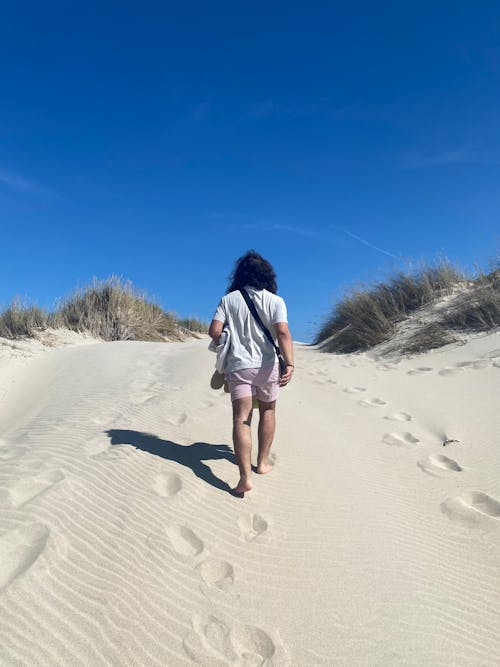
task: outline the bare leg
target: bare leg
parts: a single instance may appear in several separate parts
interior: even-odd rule
[[[268,402],[259,401],[259,405],[260,417],[258,429],[258,449],[257,472],[261,474],[265,474],[271,470],[273,466],[269,462],[268,458],[275,432],[276,421],[275,420],[275,409],[276,401]]]
[[[240,479],[237,485],[233,490],[237,495],[251,490],[252,486],[251,479],[251,435],[252,397],[235,399],[232,404],[233,408],[233,441],[235,454],[240,473]]]

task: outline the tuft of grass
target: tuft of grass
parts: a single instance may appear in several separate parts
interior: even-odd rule
[[[377,283],[371,286],[362,286],[347,293],[342,300],[335,305],[333,311],[321,328],[315,340],[316,345],[331,338],[322,349],[328,352],[345,353],[366,350],[386,340],[393,334],[396,324],[406,318],[409,314],[426,304],[451,293],[458,284],[466,282],[466,276],[455,267],[446,261],[441,261],[437,266],[423,266],[409,273],[398,272],[386,283]]]
[[[23,337],[32,337],[38,331],[45,329],[48,323],[48,316],[46,312],[34,305],[23,304],[20,300],[16,299],[4,310],[0,314],[0,337],[11,339]]]
[[[449,312],[443,317],[443,323],[451,329],[467,331],[486,331],[500,325],[500,269],[497,269],[488,274],[480,274],[471,290],[456,300]]]
[[[39,331],[48,327],[59,328],[66,328],[79,332],[85,332],[107,341],[120,340],[137,340],[150,341],[183,340],[193,332],[207,332],[208,328],[207,324],[193,318],[179,319],[174,313],[165,311],[162,307],[149,299],[145,293],[138,290],[129,282],[114,276],[101,282],[95,278],[91,285],[77,290],[61,302],[55,311],[49,314],[37,307],[24,305],[17,301],[0,313],[0,337],[12,338],[32,337]]]
[[[410,339],[406,340],[400,348],[400,352],[404,354],[417,354],[431,349],[435,349],[457,341],[457,338],[447,327],[440,323],[434,322],[424,326],[413,334]]]
[[[195,332],[199,333],[208,334],[209,324],[196,318],[189,318],[182,318],[178,320],[178,324],[183,328],[191,332]]]
[[[95,280],[90,286],[77,290],[69,297],[62,302],[52,318],[55,328],[64,327],[80,332],[87,332],[106,341],[126,340],[162,341],[168,339],[180,340],[184,338],[174,315],[165,311],[157,304],[148,300],[145,294],[135,289],[129,281],[124,281],[115,276],[103,281]]]

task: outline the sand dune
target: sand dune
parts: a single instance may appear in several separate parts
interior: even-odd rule
[[[335,356],[297,345],[296,378],[281,394],[278,413],[278,432],[273,454],[275,468],[268,476],[256,477],[253,491],[240,500],[227,493],[238,477],[231,447],[231,413],[228,395],[208,388],[214,359],[207,350],[207,341],[166,344],[122,342],[70,347],[32,356],[4,353],[0,361],[0,664],[5,665],[424,665],[497,665],[500,653],[498,584],[500,560],[500,335],[492,333],[410,359],[380,359],[374,354]]]

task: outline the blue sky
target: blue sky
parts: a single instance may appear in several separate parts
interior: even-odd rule
[[[335,299],[356,282],[378,279],[414,260],[430,260],[442,254],[464,266],[483,265],[499,252],[500,164],[500,8],[496,1],[350,2],[98,2],[8,2],[2,9],[0,32],[1,97],[0,102],[0,305],[19,295],[48,308],[78,285],[114,274],[128,278],[177,313],[210,319],[236,257],[253,247],[275,264],[280,292],[287,301],[292,332],[297,339],[310,339]]]

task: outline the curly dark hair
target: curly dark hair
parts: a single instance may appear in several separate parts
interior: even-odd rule
[[[277,284],[275,271],[270,263],[254,250],[250,250],[237,260],[229,279],[229,285],[227,293],[237,290],[247,285],[259,289],[265,289],[274,294],[277,292]]]

